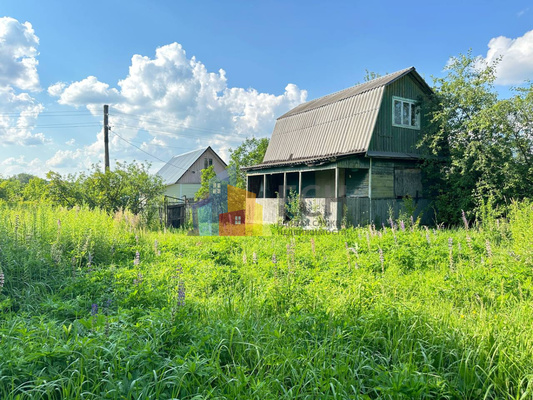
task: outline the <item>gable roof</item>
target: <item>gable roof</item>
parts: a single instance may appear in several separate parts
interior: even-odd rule
[[[217,153],[212,150],[210,146],[204,148],[185,153],[174,157],[161,168],[157,173],[162,179],[164,185],[168,185],[175,184],[204,153],[210,149],[219,159],[222,164],[225,165],[227,164],[219,157]]]
[[[351,154],[365,153],[368,149],[381,104],[385,87],[395,81],[409,74],[422,88],[426,93],[432,93],[431,89],[416,71],[414,67],[410,67],[311,101],[301,104],[278,118],[268,147],[263,162],[248,169],[263,168],[271,166],[303,163],[331,158]]]

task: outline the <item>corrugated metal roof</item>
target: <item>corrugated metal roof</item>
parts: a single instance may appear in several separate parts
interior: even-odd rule
[[[252,168],[275,164],[279,165],[306,162],[318,159],[326,159],[342,155],[362,153],[367,151],[377,118],[383,95],[385,86],[410,73],[426,90],[432,91],[417,73],[413,66],[405,69],[302,104],[278,118],[262,164],[252,167]]]
[[[168,185],[175,184],[185,173],[192,165],[208,148],[203,148],[201,149],[182,154],[174,157],[156,173],[163,179],[163,184]]]

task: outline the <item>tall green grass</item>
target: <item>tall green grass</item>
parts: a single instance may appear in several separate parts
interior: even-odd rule
[[[404,222],[378,230],[372,227],[345,230],[337,234],[252,237],[191,237],[175,231],[147,232],[128,214],[113,216],[84,209],[60,209],[47,206],[0,208],[0,267],[6,278],[0,294],[0,399],[176,398],[185,399],[353,399],[497,399],[533,399],[533,252],[533,205],[528,202],[514,205],[509,220],[490,221],[473,229],[433,230]]]

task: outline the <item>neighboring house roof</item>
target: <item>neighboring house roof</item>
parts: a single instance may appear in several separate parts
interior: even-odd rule
[[[171,185],[176,183],[189,169],[208,149],[212,150],[214,154],[218,156],[210,147],[207,147],[182,154],[174,157],[156,173],[162,178],[164,185]],[[219,160],[226,166],[225,162],[219,156]]]
[[[350,154],[366,153],[368,149],[381,104],[385,87],[395,81],[409,74],[413,79],[419,83],[425,92],[432,93],[431,89],[416,71],[414,67],[405,69],[302,104],[296,107],[278,118],[263,161],[261,164],[246,169],[265,168],[271,166],[315,162]]]

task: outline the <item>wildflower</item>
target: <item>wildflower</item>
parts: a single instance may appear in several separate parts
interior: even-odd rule
[[[490,242],[487,238],[486,243],[486,250],[488,258],[492,258],[492,251]]]
[[[465,318],[464,314],[461,314],[460,317],[462,319],[464,319]]]
[[[247,262],[247,257],[245,252],[244,251],[242,256],[243,260],[243,264],[245,264],[246,266]]]
[[[371,248],[370,243],[370,239],[369,234],[370,233],[366,232],[366,236],[368,248],[369,252]]]
[[[59,218],[57,222],[58,228],[59,231],[61,228],[61,221]]]
[[[464,224],[465,230],[468,230],[469,228],[469,224],[464,211],[465,210],[461,210],[462,214],[462,219]]]
[[[382,221],[382,229],[385,230],[386,228],[384,223]]]
[[[97,315],[98,313],[98,305],[95,303],[93,303],[91,307],[91,314],[93,317]]]
[[[88,257],[88,261],[87,265],[89,273],[91,270],[92,272],[92,263],[93,257],[91,253],[89,251]]]
[[[380,246],[379,251],[379,255],[381,264],[382,272],[383,274],[384,272],[384,257],[382,248]]]
[[[411,214],[410,218],[411,226],[414,227],[415,223],[414,218]]]
[[[183,273],[183,269],[179,263],[176,269],[176,276],[173,277],[178,280],[177,285],[178,291],[177,296],[176,307],[181,307],[185,305],[185,284],[182,278]],[[176,310],[173,310],[173,315],[175,311]]]
[[[426,233],[426,240],[428,244],[432,244],[431,243],[429,232],[429,229],[426,225],[425,227]]]
[[[139,244],[139,240],[138,235],[135,235],[136,246],[137,245]]]
[[[161,253],[159,249],[158,248],[158,243],[157,238],[154,242],[154,250],[155,254],[159,256]]]
[[[381,240],[382,239],[382,235],[381,231],[378,231],[378,236]]]
[[[400,227],[402,231],[405,231],[405,225],[403,220],[400,220]]]
[[[138,285],[142,283],[143,281],[143,277],[142,273],[139,272],[136,279],[134,279],[133,283],[135,284],[133,285]]]
[[[394,229],[394,223],[392,217],[390,217],[388,221],[389,221],[390,226],[393,231]]]
[[[257,256],[256,252],[253,252],[252,259],[252,261],[255,265],[257,262]]]
[[[136,251],[136,253],[134,261],[134,265],[139,265],[140,263],[140,255],[139,251]]]
[[[275,264],[277,263],[277,259],[275,253],[272,255],[272,263]]]
[[[473,249],[472,244],[472,240],[470,236],[468,234],[466,237],[467,245],[472,252]]]
[[[5,281],[5,277],[3,272],[0,272],[0,288],[1,290],[4,286]]]

